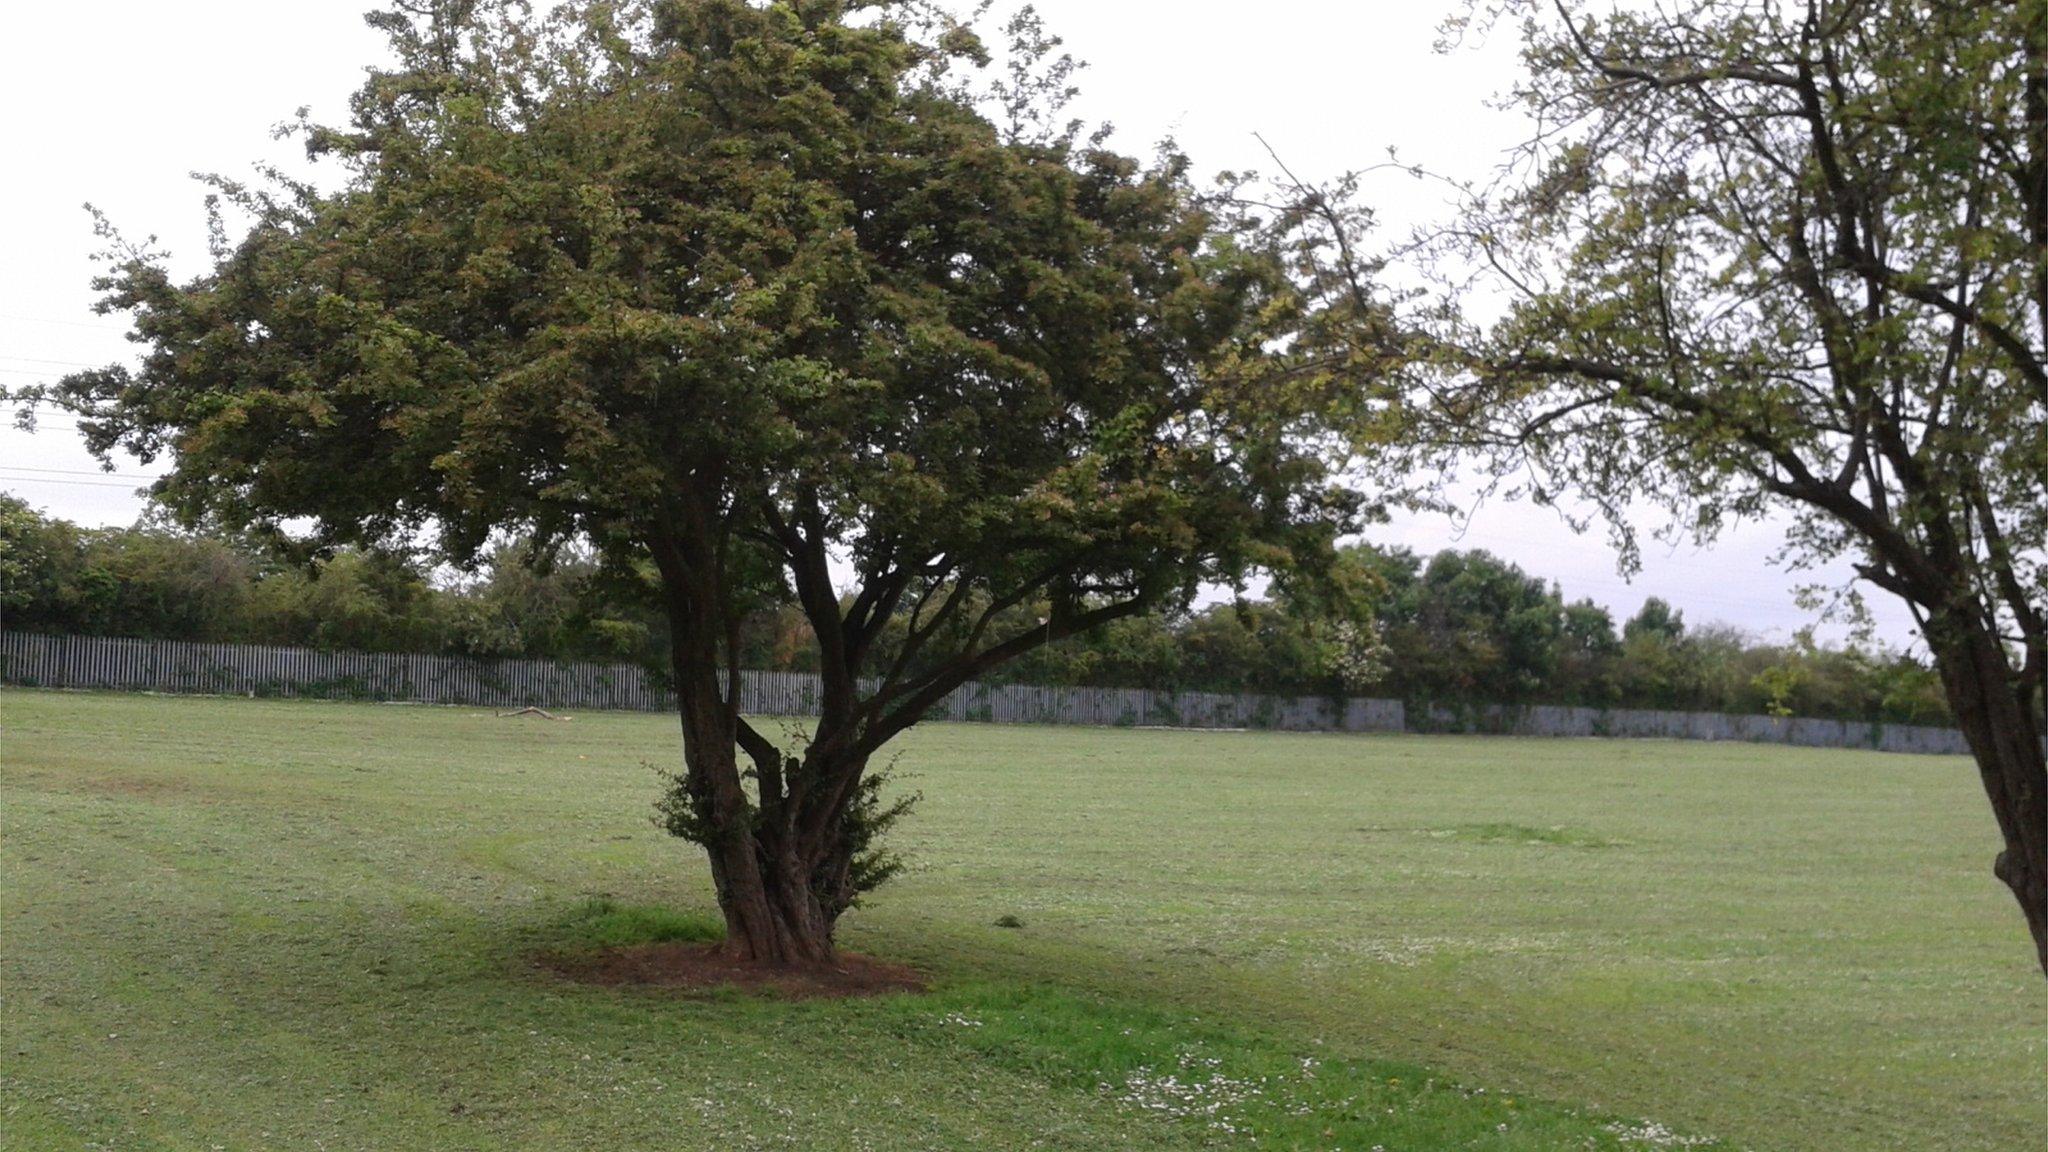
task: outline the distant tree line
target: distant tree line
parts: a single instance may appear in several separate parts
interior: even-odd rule
[[[1803,633],[1789,642],[1766,642],[1727,624],[1688,625],[1681,613],[1654,596],[1618,626],[1609,610],[1587,599],[1565,600],[1560,589],[1483,550],[1446,550],[1426,558],[1406,550],[1354,546],[1342,556],[1362,606],[1343,613],[1284,594],[1130,618],[1037,650],[1000,669],[1003,682],[1307,695],[1365,694],[1422,704],[1535,703],[1769,714],[1944,725],[1949,719],[1933,670],[1909,655],[1869,644],[1825,645]],[[261,540],[192,533],[148,523],[128,528],[90,529],[41,515],[18,499],[0,495],[0,616],[9,630],[341,649],[665,664],[664,629],[645,595],[573,552],[539,563],[516,542],[497,547],[475,574],[433,572],[402,554],[349,548],[308,559]],[[796,607],[769,605],[752,613],[740,639],[744,667],[815,672],[809,624]],[[1044,606],[1027,604],[1010,611],[1024,624]]]
[[[129,528],[90,529],[39,514],[17,498],[0,495],[0,618],[9,630],[209,642],[267,644],[368,651],[406,651],[481,657],[541,657],[568,660],[643,660],[658,657],[648,617],[608,607],[619,598],[596,585],[596,565],[571,554],[546,567],[528,563],[515,546],[499,548],[475,576],[431,572],[411,558],[390,552],[345,548],[317,557],[298,557],[281,543],[183,531],[148,522]]]

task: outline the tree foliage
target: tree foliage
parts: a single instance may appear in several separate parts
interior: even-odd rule
[[[1010,131],[984,115],[961,68],[990,58],[978,36],[914,8],[800,0],[756,6],[733,0],[591,1],[530,17],[519,5],[461,4],[379,12],[399,64],[370,74],[346,127],[301,126],[310,151],[340,166],[339,188],[213,181],[221,200],[252,220],[239,239],[222,223],[209,271],[178,284],[149,250],[124,249],[104,282],[107,309],[131,311],[146,351],[140,368],[79,373],[57,389],[97,448],[173,457],[157,495],[180,514],[240,524],[309,519],[320,542],[383,542],[429,533],[457,561],[507,533],[592,542],[614,574],[647,587],[666,617],[686,747],[682,797],[708,853],[735,951],[764,960],[811,961],[829,954],[831,925],[855,896],[852,817],[869,757],[957,684],[1032,649],[1262,569],[1314,569],[1360,504],[1332,480],[1332,428],[1373,302],[1320,296],[1297,276],[1313,237],[1194,184],[1177,153],[1141,162],[1056,125],[1063,67],[1036,25],[1020,26],[1021,65],[997,91]],[[738,667],[741,621],[778,599],[800,605],[817,648],[824,715],[794,754],[750,726],[720,675]],[[899,622],[902,633],[885,663],[875,641]],[[1046,607],[1028,626],[1009,610],[1030,600]]]
[[[2007,845],[1995,869],[2019,897],[2048,970],[2048,788],[2040,743],[2048,660],[2048,7],[2036,0],[2007,4],[1846,0],[1734,5],[1689,0],[1597,14],[1571,3],[1509,3],[1501,10],[1523,21],[1526,75],[1515,94],[1538,127],[1503,186],[1479,195],[1435,250],[1448,268],[1477,269],[1507,313],[1486,327],[1448,315],[1437,328],[1442,368],[1406,415],[1429,442],[1479,448],[1540,501],[1574,494],[1625,525],[1632,506],[1663,504],[1677,526],[1708,535],[1732,519],[1774,514],[1789,518],[1788,556],[1804,566],[1845,558],[1867,583],[1901,597],[1914,612],[1981,769]]]
[[[272,644],[377,652],[415,652],[468,657],[652,662],[662,655],[658,615],[618,597],[590,556],[559,554],[542,567],[518,542],[493,548],[478,570],[455,581],[434,579],[416,556],[345,547],[325,555],[297,556],[259,539],[194,531],[152,519],[128,528],[89,529],[41,515],[18,499],[0,494],[0,614],[14,631],[219,643]]]

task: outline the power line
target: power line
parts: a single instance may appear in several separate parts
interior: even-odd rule
[[[78,431],[78,422],[74,420],[60,420],[54,416],[36,416],[35,425],[40,430],[46,426],[50,428],[71,428]],[[26,400],[15,400],[9,396],[0,396],[0,409],[11,404],[16,408],[36,408]],[[0,428],[15,428],[11,419],[0,423]]]
[[[10,485],[22,483],[55,485],[118,488],[133,492],[139,489],[141,485],[118,482],[103,482],[88,480],[81,480],[8,476],[0,475],[0,482]]]
[[[13,465],[0,465],[0,470],[81,476],[103,477],[109,479],[130,479],[152,481],[160,477],[154,475],[114,473],[99,470],[81,470]]]
[[[0,360],[49,365],[64,367],[91,368],[104,367],[102,364],[0,354]]]
[[[126,330],[126,326],[115,322],[97,323],[4,313],[0,313],[0,319],[24,322],[83,328],[117,335]]]
[[[82,431],[76,421],[38,415],[35,418],[36,428],[32,430],[20,428],[10,420],[0,423],[0,431],[13,430],[34,432],[47,428],[63,429],[73,431]],[[12,404],[18,407],[23,406],[24,402],[10,399],[0,398],[0,406]]]
[[[41,357],[8,357],[8,355],[0,355],[0,361],[13,361],[19,365],[49,365],[63,369],[102,369],[107,363],[86,363],[86,361],[50,361]],[[25,369],[12,369],[12,371],[25,371]]]
[[[0,372],[11,375],[35,377],[44,382],[54,382],[72,373],[49,367],[37,368],[28,368],[0,366]],[[100,364],[80,364],[76,366],[82,370],[97,370],[111,366],[105,362]]]
[[[80,426],[74,421],[61,420],[49,417],[36,416],[36,427],[33,431],[39,431],[46,428],[66,429],[76,431],[80,430]],[[10,420],[0,421],[0,431],[11,430],[22,430]]]

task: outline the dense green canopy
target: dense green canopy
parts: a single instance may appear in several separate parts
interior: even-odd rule
[[[611,564],[646,575],[669,617],[690,762],[685,805],[712,837],[722,896],[749,867],[838,885],[846,872],[840,829],[869,755],[955,684],[1032,648],[1248,572],[1318,566],[1361,502],[1334,483],[1333,415],[1348,403],[1373,307],[1364,297],[1326,298],[1296,282],[1301,239],[1291,223],[1198,189],[1170,149],[1149,165],[1049,124],[1061,65],[1034,72],[1050,42],[1024,20],[1002,129],[969,97],[961,69],[988,56],[975,34],[905,5],[855,12],[833,0],[570,3],[539,19],[493,3],[382,13],[400,64],[371,75],[345,128],[302,126],[312,152],[338,160],[345,178],[332,192],[275,179],[258,188],[214,182],[254,223],[238,240],[222,224],[211,270],[177,284],[152,252],[125,251],[106,280],[107,308],[132,311],[147,351],[141,366],[75,375],[57,390],[99,448],[174,455],[158,494],[183,515],[240,524],[309,519],[322,539],[384,541],[426,532],[460,560],[505,531],[594,542]],[[717,678],[737,657],[737,624],[755,604],[786,595],[802,605],[819,643],[826,712],[800,763],[755,734]],[[795,957],[758,925],[732,921],[762,955]],[[894,621],[905,635],[885,667],[871,660],[875,638]],[[825,929],[851,895],[836,891],[810,910]],[[756,864],[720,857],[737,839],[760,841]],[[751,795],[731,762],[736,741],[755,764]],[[1044,604],[1029,626],[1004,631],[1013,606]]]

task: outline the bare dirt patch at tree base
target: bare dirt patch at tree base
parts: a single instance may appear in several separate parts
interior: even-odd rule
[[[927,983],[914,969],[842,952],[827,966],[777,966],[731,958],[718,945],[693,942],[664,942],[568,954],[545,954],[537,958],[541,967],[572,981],[611,987],[646,987],[708,992],[727,988],[762,993],[785,999],[841,998],[924,991]]]

